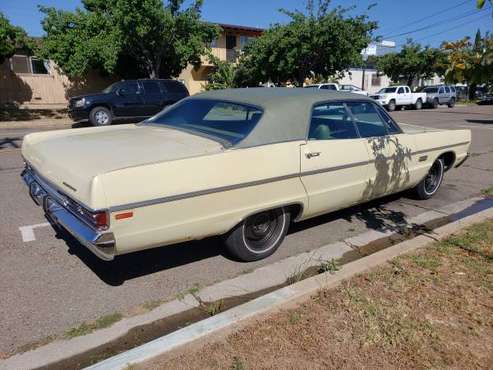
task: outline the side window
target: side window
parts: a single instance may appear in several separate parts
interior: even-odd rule
[[[308,137],[309,140],[323,140],[350,139],[359,138],[359,137],[354,124],[343,103],[329,103],[315,106],[313,109]]]
[[[449,87],[445,87],[445,91],[446,93],[450,93],[450,91]]]
[[[361,137],[376,137],[383,136],[387,135],[386,124],[378,112],[376,106],[369,102],[356,102],[352,103],[348,103],[347,105],[353,116]]]
[[[456,90],[454,86],[451,86],[450,89],[452,93],[456,93]]]
[[[146,94],[155,94],[153,95],[161,94],[160,88],[159,85],[157,81],[153,81],[143,80],[142,83]]]
[[[403,94],[404,93],[404,89],[401,87],[400,87],[397,92],[399,94]]]
[[[384,121],[386,125],[387,130],[389,134],[398,134],[402,132],[400,128],[393,119],[389,116],[387,112],[379,106],[374,105]]]
[[[119,91],[125,95],[132,95],[137,94],[138,90],[139,92],[139,87],[137,82],[135,81],[129,81],[122,83],[119,88]]]
[[[440,88],[438,93],[441,94],[445,93],[444,92],[444,88],[442,87]]]

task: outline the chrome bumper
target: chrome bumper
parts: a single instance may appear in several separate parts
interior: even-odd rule
[[[43,207],[46,216],[53,225],[62,227],[98,257],[107,261],[113,260],[115,255],[115,239],[113,233],[109,232],[103,232],[95,230],[77,217],[73,213],[63,206],[63,201],[59,193],[27,167],[21,174],[21,176],[28,187],[30,195],[36,204]]]

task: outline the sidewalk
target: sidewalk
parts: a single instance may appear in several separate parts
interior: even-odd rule
[[[352,278],[336,288],[324,290],[292,309],[284,309],[265,318],[256,319],[241,329],[223,338],[212,338],[204,345],[192,345],[178,353],[171,353],[140,366],[131,365],[136,369],[177,368],[202,369],[305,368],[472,368],[493,368],[493,220],[471,226],[465,231],[428,247],[397,258],[368,272]]]

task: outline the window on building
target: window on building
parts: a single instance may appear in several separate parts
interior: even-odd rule
[[[21,55],[14,55],[11,59],[11,68],[14,73],[31,73],[31,70],[29,61],[29,57]]]
[[[252,42],[253,38],[245,35],[240,35],[240,48],[242,49],[251,42]]]
[[[381,86],[381,78],[378,74],[374,73],[376,74],[372,74],[371,81],[372,86]]]
[[[30,57],[31,61],[32,73],[35,74],[48,74],[48,70],[47,69],[44,61],[36,58]]]
[[[11,69],[14,73],[25,74],[47,74],[49,73],[45,64],[43,60],[25,55],[15,55],[10,58]]]

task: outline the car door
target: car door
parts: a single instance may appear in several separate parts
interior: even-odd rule
[[[148,80],[143,80],[142,83],[144,94],[143,93],[144,105],[143,112],[142,112],[144,116],[151,116],[156,114],[161,111],[165,104],[163,100],[164,95],[162,92],[158,81]]]
[[[307,192],[309,200],[309,206],[305,211],[306,215],[312,216],[343,208],[358,202],[363,198],[364,191],[367,186],[369,161],[365,140],[359,137],[355,126],[345,104],[340,102],[331,102],[316,105],[313,109],[310,124],[307,142],[301,146],[301,179]]]
[[[351,102],[347,104],[360,134],[365,140],[371,165],[368,170],[368,183],[364,193],[365,201],[406,189],[415,179],[415,165],[413,155],[415,144],[413,136],[404,134],[388,114],[374,103],[370,102]]]
[[[407,105],[406,100],[404,87],[399,87],[397,91],[396,100],[396,104],[399,105]]]
[[[126,81],[121,83],[116,91],[116,95],[113,108],[113,111],[116,116],[125,117],[133,117],[142,116],[143,112],[144,104],[142,91],[140,86],[137,81]]]
[[[440,104],[444,104],[446,102],[445,89],[443,86],[439,88],[438,93],[438,99]]]

